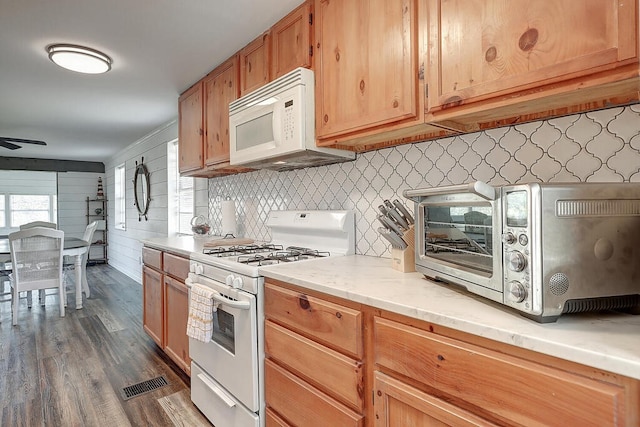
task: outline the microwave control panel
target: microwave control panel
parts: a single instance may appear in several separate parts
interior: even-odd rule
[[[284,140],[293,140],[295,131],[294,102],[293,98],[284,102],[284,115],[283,124]]]

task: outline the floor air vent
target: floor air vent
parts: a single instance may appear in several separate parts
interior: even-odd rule
[[[169,384],[164,375],[156,378],[148,380],[129,386],[123,388],[121,392],[124,401],[126,400],[157,389]]]

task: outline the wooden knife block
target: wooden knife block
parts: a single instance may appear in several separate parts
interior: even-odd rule
[[[403,238],[408,246],[406,249],[391,248],[391,256],[392,268],[403,273],[411,272],[415,272],[415,234],[414,227],[412,224],[409,229],[404,232]]]

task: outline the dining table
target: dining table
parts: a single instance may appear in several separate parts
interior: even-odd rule
[[[79,238],[65,236],[64,239],[63,255],[72,257],[74,258],[75,272],[75,287],[76,309],[82,309],[82,298],[83,284],[86,284],[86,274],[85,267],[82,262],[83,256],[89,249],[90,243]],[[11,256],[9,240],[8,238],[0,238],[0,259],[5,259],[9,261]],[[84,291],[89,295],[88,289]]]

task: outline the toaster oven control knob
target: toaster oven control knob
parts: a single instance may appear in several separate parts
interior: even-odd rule
[[[509,232],[508,232],[504,234],[503,235],[503,241],[507,244],[513,244],[515,243],[517,239],[516,237],[513,233]]]
[[[512,301],[518,303],[522,302],[526,299],[527,295],[527,291],[523,284],[517,281],[511,281],[509,284],[509,289],[510,297]]]
[[[517,251],[510,251],[507,255],[507,261],[509,269],[515,272],[519,272],[523,270],[526,266],[527,262],[526,263],[526,258],[521,252]]]

